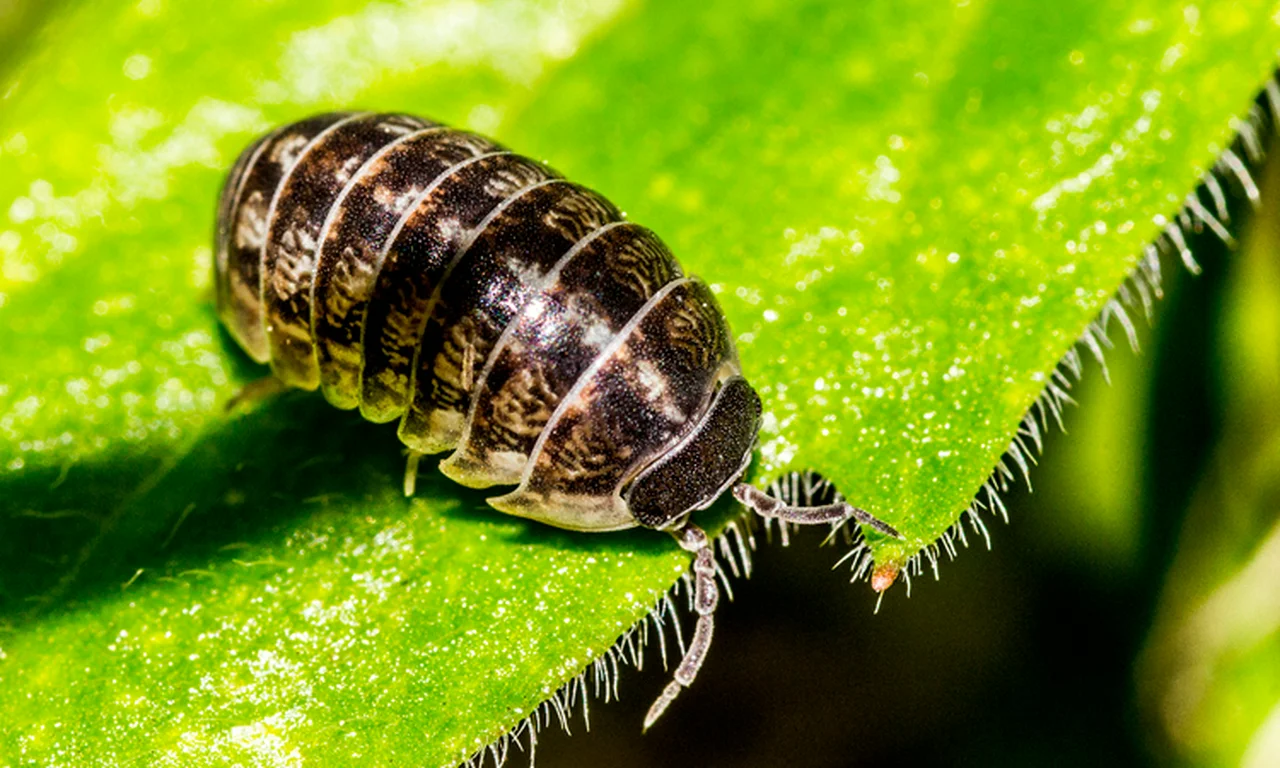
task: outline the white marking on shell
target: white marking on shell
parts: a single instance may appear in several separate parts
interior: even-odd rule
[[[237,217],[235,235],[237,248],[248,250],[261,248],[267,236],[267,221],[263,204],[265,198],[261,191],[255,190],[240,206],[239,213]]]

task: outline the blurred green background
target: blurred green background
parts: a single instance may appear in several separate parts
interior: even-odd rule
[[[11,58],[21,52],[29,37],[44,19],[60,4],[58,0],[0,0],[0,67],[7,63]]]
[[[1067,419],[1068,435],[1053,433],[1034,476],[1035,493],[1018,490],[1007,499],[1013,523],[993,526],[993,551],[972,547],[942,569],[942,580],[916,579],[910,600],[901,585],[890,591],[877,615],[871,591],[828,569],[841,552],[815,548],[817,538],[802,535],[789,549],[766,547],[756,554],[757,578],[735,584],[736,601],[722,608],[716,645],[695,687],[652,733],[640,736],[641,714],[665,680],[654,652],[644,673],[623,672],[620,703],[593,705],[589,734],[576,717],[571,738],[550,727],[538,739],[539,766],[1093,765],[1280,766],[1280,308],[1280,183],[1274,161],[1264,191],[1273,193],[1236,252],[1206,238],[1195,247],[1206,274],[1194,279],[1166,262],[1166,297],[1137,357],[1121,347],[1109,355],[1111,386],[1091,364]],[[24,37],[56,3],[0,0],[0,63],[20,50]]]
[[[1080,406],[1066,412],[1067,435],[1054,430],[1032,478],[1034,493],[1022,488],[1007,497],[1011,524],[991,523],[993,549],[975,545],[941,568],[941,579],[916,578],[910,599],[899,584],[888,593],[877,615],[872,591],[829,569],[841,551],[815,548],[818,538],[802,535],[787,549],[769,545],[757,553],[755,579],[735,585],[736,601],[720,610],[716,646],[694,688],[655,730],[642,737],[637,726],[650,697],[664,682],[653,653],[643,674],[623,673],[621,703],[593,707],[589,734],[577,720],[572,738],[549,728],[538,741],[538,766],[878,766],[1280,766],[1280,199],[1280,165],[1270,161],[1263,204],[1235,252],[1206,236],[1193,246],[1205,272],[1197,278],[1165,259],[1165,293],[1152,328],[1141,329],[1141,354],[1131,354],[1118,331],[1108,359],[1110,386],[1092,362],[1073,394]]]

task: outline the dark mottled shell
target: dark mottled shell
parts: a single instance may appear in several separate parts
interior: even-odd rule
[[[400,419],[399,436],[414,452],[454,452],[439,465],[448,476],[468,486],[516,485],[517,489],[490,502],[503,511],[575,529],[610,530],[637,524],[623,497],[624,486],[690,436],[722,384],[740,374],[736,353],[722,314],[705,284],[683,275],[673,256],[652,232],[629,221],[599,194],[565,180],[544,165],[510,152],[487,139],[404,114],[338,113],[312,117],[273,131],[247,148],[233,168],[220,197],[216,262],[218,312],[234,338],[288,386],[321,391],[330,402],[378,422]]]

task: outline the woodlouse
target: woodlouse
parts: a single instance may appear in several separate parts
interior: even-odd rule
[[[697,627],[686,655],[644,722],[646,729],[696,674],[709,647],[718,595],[709,537],[688,518],[717,499],[743,474],[752,455],[761,409],[760,399],[743,377],[726,321],[706,284],[685,274],[656,234],[631,222],[605,198],[481,136],[408,115],[346,112],[316,115],[279,128],[258,139],[239,156],[222,190],[217,220],[215,269],[218,313],[235,340],[283,386],[321,391],[331,403],[378,423],[399,419],[399,437],[410,449],[405,492],[411,495],[419,457],[452,450],[439,467],[448,477],[471,488],[514,484],[515,490],[488,500],[499,511],[581,531],[608,531],[640,526],[669,531],[693,557]],[[825,523],[853,517],[891,535],[894,529],[846,503],[814,508],[790,507],[743,483],[733,494],[759,515],[800,523]]]

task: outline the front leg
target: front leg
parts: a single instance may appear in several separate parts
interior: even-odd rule
[[[648,711],[643,724],[644,731],[651,727],[683,689],[689,687],[702,665],[710,646],[714,627],[713,615],[718,603],[718,589],[715,579],[715,563],[710,541],[702,529],[690,522],[672,533],[683,549],[694,554],[692,566],[694,577],[694,607],[698,617],[693,637],[671,681]]]
[[[843,502],[813,507],[802,507],[790,506],[754,487],[746,484],[737,484],[732,490],[733,496],[758,515],[762,517],[803,525],[838,523],[851,518],[863,523],[884,534],[899,539],[904,538],[896,529],[861,509]]]

